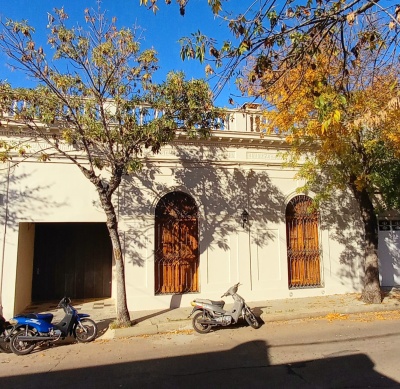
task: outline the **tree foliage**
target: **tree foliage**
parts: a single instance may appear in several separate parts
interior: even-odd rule
[[[337,56],[337,50],[341,53],[342,66],[341,70],[344,75],[358,59],[360,51],[365,48],[372,50],[379,50],[382,54],[380,67],[398,56],[400,6],[386,0],[296,0],[280,1],[276,0],[262,1],[207,0],[210,8],[219,23],[227,27],[226,39],[221,42],[198,31],[181,39],[181,55],[183,59],[195,59],[208,62],[207,73],[213,72],[221,77],[220,89],[229,79],[248,77],[248,81],[255,83],[262,79],[266,71],[272,71],[274,76],[264,82],[266,87],[272,84],[281,77],[283,71],[296,67],[299,62],[304,62],[310,55],[317,54],[323,49],[328,56]],[[141,0],[142,3],[156,7],[157,0]],[[176,0],[180,7],[186,7],[189,1]],[[243,74],[242,70],[247,64],[253,71]]]
[[[380,298],[377,250],[378,246],[377,213],[383,209],[391,209],[399,204],[399,195],[396,182],[390,181],[400,175],[400,145],[397,140],[400,127],[400,119],[397,105],[393,102],[398,101],[400,90],[399,68],[393,64],[377,68],[375,64],[380,52],[365,48],[360,51],[357,62],[344,75],[342,71],[343,62],[339,49],[335,57],[321,47],[321,51],[318,55],[313,54],[305,61],[284,71],[279,79],[265,90],[262,77],[259,85],[248,83],[249,92],[261,95],[272,108],[265,111],[265,126],[267,132],[284,134],[290,146],[289,160],[296,164],[301,156],[305,158],[298,175],[307,182],[302,190],[312,190],[318,186],[316,201],[325,199],[335,190],[349,188],[358,204],[365,231],[366,260],[365,265],[365,285],[363,297],[366,302],[379,302]],[[324,186],[319,185],[322,177],[328,178]],[[267,79],[272,75],[266,71],[263,77]]]
[[[107,225],[112,242],[117,276],[117,320],[122,323],[129,322],[129,313],[127,309],[121,244],[118,233],[118,221],[113,201],[113,195],[121,183],[124,175],[138,172],[141,167],[142,154],[145,149],[156,154],[162,145],[172,141],[177,131],[184,131],[193,136],[206,136],[221,113],[213,107],[211,93],[206,83],[200,80],[186,81],[182,73],[170,73],[163,84],[153,84],[152,77],[158,67],[155,49],[141,50],[135,29],[117,28],[116,19],[109,21],[103,12],[86,9],[84,13],[84,26],[70,26],[67,13],[62,7],[49,14],[47,51],[35,41],[33,28],[25,21],[5,20],[0,38],[0,47],[11,60],[11,65],[39,83],[34,89],[15,88],[4,82],[0,84],[0,105],[1,125],[23,124],[23,135],[29,139],[43,139],[49,147],[36,152],[39,159],[43,161],[49,160],[53,153],[60,154],[74,163],[97,190],[101,205],[107,217]],[[20,150],[19,155],[30,157],[29,148],[19,144],[2,143],[2,160],[9,158],[12,151]],[[72,146],[72,150],[62,146],[66,144]]]
[[[338,186],[348,184],[351,177],[358,189],[367,189],[372,195],[377,192],[385,196],[385,191],[380,186],[380,180],[384,174],[384,168],[389,162],[393,163],[400,159],[400,144],[398,140],[400,121],[396,102],[400,98],[399,71],[398,66],[390,65],[378,69],[374,65],[375,54],[367,50],[360,54],[359,63],[343,76],[341,58],[329,56],[322,51],[319,55],[310,57],[307,64],[301,64],[289,70],[272,86],[262,92],[259,87],[256,93],[265,93],[264,100],[274,108],[264,111],[267,132],[278,132],[286,135],[286,139],[293,146],[294,158],[307,153],[313,148],[313,158],[307,165],[308,173],[314,170],[329,169],[333,180],[331,185]],[[254,84],[248,84],[250,94],[254,88]],[[388,203],[397,201],[388,197]],[[308,178],[315,177],[315,174],[308,174]],[[265,77],[270,77],[266,72]]]
[[[400,6],[386,0],[303,0],[242,2],[209,0],[212,11],[228,28],[227,39],[221,42],[198,31],[181,39],[181,59],[195,59],[207,63],[206,74],[220,74],[222,87],[229,79],[234,78],[242,92],[259,99],[266,104],[265,118],[267,131],[283,133],[291,145],[289,157],[294,164],[302,156],[306,158],[299,175],[307,181],[305,189],[315,186],[323,173],[329,179],[324,187],[319,186],[318,198],[323,199],[334,189],[350,188],[358,204],[365,231],[365,280],[363,299],[367,302],[380,302],[378,256],[377,206],[392,207],[399,203],[397,184],[392,181],[399,176],[400,129],[399,122],[399,38]]]

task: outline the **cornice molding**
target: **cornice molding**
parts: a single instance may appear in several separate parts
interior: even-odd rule
[[[194,138],[189,136],[183,132],[179,132],[172,144],[188,144],[197,145],[201,144],[209,146],[219,147],[223,146],[224,147],[249,148],[253,147],[260,148],[274,148],[285,149],[289,147],[284,136],[278,135],[266,135],[260,132],[242,132],[226,130],[213,130],[208,138]]]

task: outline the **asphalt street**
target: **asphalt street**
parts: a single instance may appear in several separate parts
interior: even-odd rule
[[[400,312],[385,312],[352,315],[329,315],[324,318],[267,323],[257,330],[252,329],[244,324],[220,329],[204,335],[188,331],[120,339],[98,340],[89,344],[63,344],[49,348],[38,349],[28,356],[17,356],[13,354],[0,354],[0,388],[137,388],[235,388],[239,387],[264,388],[400,388]]]

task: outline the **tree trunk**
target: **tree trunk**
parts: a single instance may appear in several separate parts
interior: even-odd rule
[[[127,306],[124,263],[122,253],[122,248],[119,236],[117,216],[110,196],[106,194],[105,190],[98,188],[98,190],[102,206],[107,216],[107,226],[111,240],[115,262],[117,287],[117,316],[116,320],[118,325],[123,326],[130,326],[131,324],[129,312]]]
[[[382,302],[382,298],[379,279],[378,245],[378,222],[373,203],[366,189],[358,190],[354,184],[351,187],[359,206],[364,227],[365,241],[364,286],[361,298],[364,303],[378,304]]]
[[[98,193],[101,205],[106,215],[107,219],[106,225],[111,239],[116,270],[117,292],[117,316],[116,321],[119,326],[130,326],[131,324],[129,312],[127,306],[125,276],[124,264],[121,244],[119,236],[117,216],[112,201],[113,192],[120,186],[123,169],[114,169],[110,180],[110,184],[105,183],[91,170],[86,169],[82,165],[77,164],[82,172],[93,184],[95,186]]]
[[[126,326],[131,324],[129,312],[127,306],[126,292],[124,263],[122,255],[122,250],[121,243],[119,237],[118,231],[118,227],[117,223],[109,223],[109,219],[107,222],[107,226],[110,236],[112,244],[115,263],[116,269],[117,293],[117,321],[119,325]],[[107,214],[107,220],[109,217]]]

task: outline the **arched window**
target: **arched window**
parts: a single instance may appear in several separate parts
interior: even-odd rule
[[[287,205],[286,212],[287,249],[288,261],[288,278],[289,288],[314,287],[321,286],[320,253],[318,235],[318,213],[312,206],[312,199],[305,195],[301,195],[293,198]]]
[[[160,199],[156,207],[155,214],[155,294],[166,294],[196,292],[199,290],[198,283],[198,269],[199,261],[198,238],[198,210],[194,199],[190,196],[182,192],[171,192]]]

